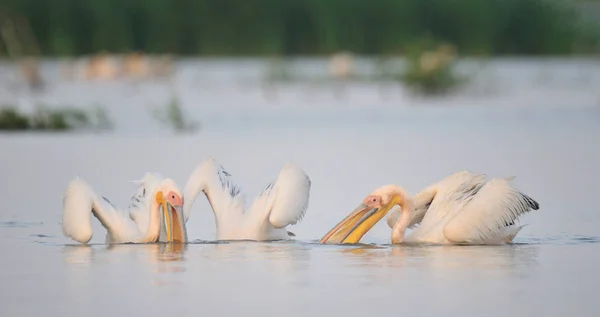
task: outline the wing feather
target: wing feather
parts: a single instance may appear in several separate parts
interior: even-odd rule
[[[407,228],[416,228],[422,222],[435,199],[436,201],[434,207],[441,204],[441,200],[450,200],[461,201],[475,194],[483,186],[486,174],[477,174],[466,171],[461,171],[452,174],[433,184],[424,189],[413,197],[414,207],[413,216]],[[387,215],[387,223],[390,228],[393,228],[402,213],[400,207],[396,207]]]
[[[98,219],[107,230],[111,231],[119,227],[122,222],[122,216],[106,198],[97,196],[89,184],[79,178],[75,178],[69,183],[63,199],[63,218],[62,223],[63,233],[67,236],[81,243],[86,243],[90,241],[93,235],[91,219],[92,214]]]
[[[244,199],[241,193],[240,187],[235,184],[232,179],[231,174],[226,171],[213,157],[210,157],[200,163],[190,175],[184,189],[184,213],[185,221],[188,221],[193,203],[199,194],[204,192],[212,206],[215,210],[223,208],[235,208],[243,211]]]
[[[268,184],[264,190],[258,195],[250,210],[253,213],[262,213],[267,217],[270,224],[276,228],[283,228],[289,225],[295,224],[302,220],[305,215],[308,206],[310,194],[311,181],[307,174],[298,166],[292,163],[288,163],[283,168],[275,181]]]
[[[408,228],[414,229],[419,225],[425,216],[435,196],[431,195],[431,199],[424,200],[421,202],[419,200],[415,199],[415,202],[420,202],[420,203],[416,204],[414,209],[413,216],[408,226]],[[399,219],[402,211],[401,211],[400,207],[396,206],[388,213],[387,219],[387,223],[390,228],[393,228],[396,223]]]
[[[154,192],[163,178],[160,174],[148,172],[139,180],[133,182],[138,184],[138,187],[131,198],[130,203],[127,209],[130,219],[132,219],[142,231],[147,230],[149,225],[150,217],[149,211],[152,197],[151,193]]]
[[[475,194],[468,197],[455,217],[446,224],[443,231],[446,238],[451,241],[457,243],[484,243],[498,238],[509,224],[513,224],[521,216],[525,213],[530,211],[539,209],[539,204],[530,197],[522,193],[511,185],[509,179],[494,178],[478,190]]]

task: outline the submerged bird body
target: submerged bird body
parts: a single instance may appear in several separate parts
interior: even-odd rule
[[[513,178],[495,178],[486,183],[484,175],[463,171],[451,175],[428,187],[413,197],[398,185],[389,185],[381,187],[370,194],[359,208],[364,217],[349,233],[346,226],[342,236],[339,226],[333,229],[322,239],[322,243],[356,243],[374,224],[361,225],[369,217],[380,219],[393,207],[399,206],[401,210],[393,210],[388,216],[387,223],[392,229],[392,243],[470,244],[497,244],[510,243],[523,227],[516,224],[520,216],[529,211],[539,209],[538,203],[512,186],[510,182]],[[406,228],[415,229],[405,237]],[[353,214],[343,221],[347,222],[357,215]],[[359,227],[358,233],[353,232]]]
[[[251,206],[246,211],[244,198],[241,194],[239,187],[232,182],[231,175],[213,158],[209,158],[198,165],[189,178],[184,189],[184,197],[186,201],[184,205],[184,213],[186,221],[189,217],[193,203],[200,193],[204,193],[209,202],[215,217],[217,236],[217,240],[254,240],[258,241],[273,240],[287,240],[294,235],[285,228],[302,220],[307,208],[311,183],[309,178],[303,170],[291,163],[284,166],[275,182],[269,183],[266,187],[256,198]]]
[[[511,185],[512,178],[494,178],[486,183],[484,174],[476,174],[464,171],[451,175],[425,189],[414,197],[415,209],[412,213],[408,227],[415,228],[405,239],[398,236],[404,231],[398,222],[404,211],[396,210],[388,216],[388,224],[396,234],[397,241],[444,244],[495,244],[510,243],[523,227],[517,224],[518,219],[527,212],[539,209],[539,204],[534,200],[521,192]],[[411,210],[406,210],[407,214],[411,214]]]
[[[105,243],[145,243],[162,242],[187,242],[187,234],[181,209],[183,204],[181,191],[174,181],[163,177],[156,173],[146,173],[139,182],[139,187],[131,199],[130,205],[125,209],[116,208],[105,197],[97,195],[89,184],[79,178],[72,180],[69,184],[63,199],[63,233],[74,240],[85,244],[93,237],[92,224],[92,215],[99,220],[102,225],[107,231]]]

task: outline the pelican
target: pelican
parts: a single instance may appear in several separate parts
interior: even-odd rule
[[[286,230],[286,226],[295,224],[302,220],[308,207],[309,196],[311,181],[305,172],[293,163],[286,164],[283,168],[275,181],[268,184],[264,190],[256,197],[249,209],[245,211],[245,199],[240,193],[240,189],[232,181],[231,176],[214,158],[210,157],[198,165],[189,178],[184,188],[184,212],[185,222],[189,219],[192,205],[200,193],[204,193],[208,200],[215,217],[217,236],[217,240],[253,240],[257,241],[280,240],[289,240],[294,234]]]
[[[392,230],[392,243],[471,244],[499,244],[510,243],[523,227],[516,224],[517,219],[527,212],[539,209],[539,204],[530,197],[522,193],[509,183],[515,178],[495,178],[485,183],[485,175],[463,171],[451,175],[428,187],[412,198],[403,187],[394,184],[380,187],[367,196],[360,206],[325,235],[319,242],[324,243],[358,243],[362,237],[366,233],[394,207],[399,206],[402,211],[394,210],[388,217],[387,221]],[[414,228],[410,235],[405,237],[406,228]]]
[[[62,223],[63,233],[74,240],[83,243],[89,242],[93,234],[92,230],[91,215],[95,216],[107,231],[106,243],[143,243],[166,242],[187,242],[187,233],[182,213],[183,201],[180,189],[172,179],[164,178],[156,173],[146,173],[142,179],[134,182],[139,184],[138,188],[131,199],[129,207],[125,210],[115,208],[106,197],[97,195],[88,183],[79,178],[73,179],[69,184],[63,199],[63,219]]]

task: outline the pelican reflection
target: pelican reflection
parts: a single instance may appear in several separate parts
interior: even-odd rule
[[[187,244],[179,243],[154,243],[150,244],[110,244],[106,245],[102,244],[86,244],[76,245],[70,244],[63,247],[64,260],[68,263],[88,266],[95,262],[121,262],[123,261],[146,262],[149,257],[150,262],[164,262],[181,261],[185,260],[184,254],[187,249]],[[147,260],[141,260],[142,257]]]
[[[523,267],[537,266],[537,259],[540,248],[536,245],[485,246],[457,246],[435,245],[388,245],[383,248],[379,247],[341,248],[338,251],[345,256],[352,257],[352,266],[366,267],[370,268],[377,267],[406,267],[444,269],[460,268],[494,270],[514,272]]]
[[[291,242],[286,241],[270,242],[244,241],[229,241],[231,242],[206,245],[202,252],[209,262],[216,263],[222,267],[232,262],[238,271],[240,265],[243,265],[244,269],[263,269],[266,267],[270,274],[280,282],[290,282],[295,283],[303,281],[307,278],[300,272],[307,272],[310,264],[310,255],[311,245],[297,241]]]

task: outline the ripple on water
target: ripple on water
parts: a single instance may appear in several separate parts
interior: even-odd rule
[[[44,223],[42,222],[28,222],[12,221],[8,221],[6,222],[0,222],[0,227],[11,228],[21,228],[39,225],[41,225]]]
[[[600,243],[600,236],[590,236],[564,233],[564,234],[542,237],[527,237],[517,238],[511,245],[538,245],[542,244],[551,245],[574,245],[596,243]],[[334,248],[347,248],[351,247],[364,248],[385,248],[394,247],[394,245],[389,243],[379,244],[355,243],[357,244],[320,244],[317,240],[309,242],[303,242],[306,244],[323,247]],[[414,246],[418,247],[437,246],[445,246],[438,244],[419,243],[417,244],[404,244],[404,246]],[[506,245],[497,245],[500,246],[508,246]]]
[[[227,244],[231,242],[229,241],[223,241],[209,240],[205,240],[195,239],[197,240],[189,241],[188,240],[187,244]]]
[[[515,242],[515,244],[535,244],[558,245],[575,245],[595,243],[600,243],[600,237],[594,236],[577,235],[564,233],[562,234],[544,237],[532,237],[522,238]]]
[[[33,234],[29,236],[32,236],[30,237],[46,238],[52,238],[56,236],[54,236],[42,234]]]
[[[395,247],[390,243],[378,244],[361,243],[351,244],[320,244],[317,240],[303,241],[297,240],[275,241],[228,240],[205,240],[197,239],[185,243],[191,245],[211,245],[241,243],[247,243],[292,244],[312,248],[322,248],[334,250],[358,248],[359,249],[382,249]],[[511,244],[516,246],[525,245],[578,245],[600,243],[600,236],[589,236],[563,233],[563,234],[541,237],[524,237],[518,238]],[[35,238],[34,242],[40,244],[70,246],[80,244],[67,244],[51,242],[56,236],[44,234],[30,234],[29,236]],[[32,224],[36,225],[42,223],[6,222],[1,222],[0,227],[26,227]],[[437,246],[434,244],[418,244],[419,247],[432,246]],[[89,246],[100,245],[105,246],[105,243],[90,243]],[[135,243],[124,243],[125,245],[130,244],[135,245]]]

